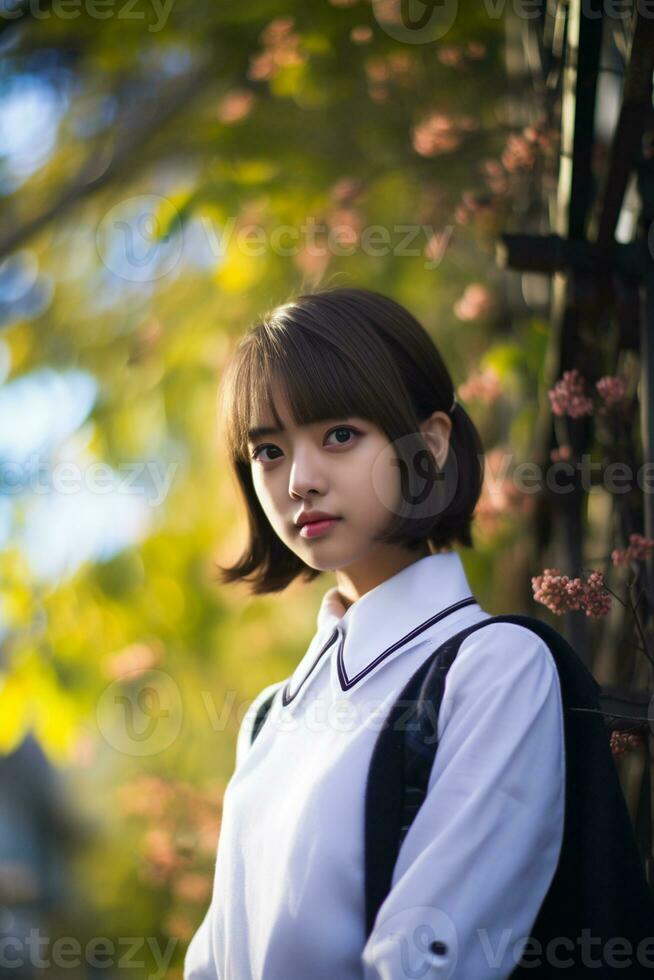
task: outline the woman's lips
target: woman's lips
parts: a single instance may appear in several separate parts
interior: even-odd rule
[[[300,528],[300,535],[306,538],[311,538],[323,535],[329,531],[341,518],[333,518],[329,519],[319,520],[306,523]]]

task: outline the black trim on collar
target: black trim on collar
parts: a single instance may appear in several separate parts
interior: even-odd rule
[[[333,644],[339,633],[338,627],[335,627],[330,636],[317,655],[313,663],[300,683],[296,691],[291,696],[289,693],[291,678],[285,685],[282,692],[282,705],[285,706],[292,702],[295,698],[308,678],[310,677],[326,650]]]
[[[345,670],[343,658],[344,638],[344,631],[337,625],[319,652],[310,668],[294,693],[290,695],[290,679],[283,688],[282,695],[282,705],[286,706],[294,700],[304,684],[311,675],[325,653],[340,635],[340,639],[337,654],[337,667],[340,685],[343,691],[349,690],[380,663],[408,641],[413,639],[422,632],[441,620],[460,609],[477,602],[474,595],[453,604],[414,628],[385,650],[353,678],[348,678]]]
[[[353,678],[348,679],[346,674],[343,657],[344,638],[341,630],[341,639],[337,655],[337,664],[339,680],[343,691],[350,689],[387,657],[407,642],[431,626],[459,609],[477,602],[475,597],[471,596],[448,607],[413,629],[403,637],[385,650]]]

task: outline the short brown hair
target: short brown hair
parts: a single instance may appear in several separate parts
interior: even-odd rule
[[[311,582],[321,572],[308,566],[279,539],[261,507],[252,482],[247,435],[254,421],[269,411],[280,424],[272,399],[272,386],[277,382],[285,393],[297,426],[332,418],[357,416],[375,423],[395,446],[402,482],[402,508],[377,540],[415,548],[427,540],[437,551],[457,543],[472,548],[471,525],[484,478],[484,452],[477,429],[463,407],[457,403],[451,415],[450,450],[440,471],[419,430],[419,424],[437,410],[448,412],[455,394],[451,377],[431,337],[410,312],[389,297],[366,289],[351,287],[331,287],[300,295],[262,316],[239,343],[221,382],[221,410],[230,460],[247,506],[250,540],[240,560],[230,568],[217,567],[221,583],[246,580],[255,594],[281,591],[299,575]],[[426,476],[430,490],[428,497],[419,500]],[[426,472],[416,475],[417,453]]]

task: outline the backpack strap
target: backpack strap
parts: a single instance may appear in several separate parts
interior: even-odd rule
[[[259,733],[271,709],[273,701],[278,690],[283,685],[284,681],[276,683],[273,689],[262,701],[257,709],[252,723],[252,727],[250,735],[250,744],[252,744]]]
[[[367,779],[365,809],[366,936],[370,934],[379,908],[391,887],[392,876],[401,844],[426,795],[437,747],[438,718],[448,672],[464,640],[474,631],[497,622],[509,622],[524,626],[539,634],[551,646],[554,636],[567,642],[548,624],[531,617],[517,614],[494,616],[465,628],[447,640],[429,656],[412,676],[391,708],[374,748]]]

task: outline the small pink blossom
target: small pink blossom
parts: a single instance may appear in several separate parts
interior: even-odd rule
[[[641,561],[646,559],[651,555],[654,548],[654,539],[635,533],[629,536],[629,544],[627,548],[621,549],[614,549],[611,553],[611,559],[614,566],[622,566],[627,565],[632,561]]]
[[[509,185],[507,175],[502,165],[499,161],[487,158],[481,162],[481,168],[486,180],[487,185],[492,193],[498,195],[504,195],[508,190]]]
[[[367,43],[371,40],[373,35],[372,30],[368,25],[357,25],[352,28],[350,32],[350,38],[352,42],[358,44]]]
[[[593,401],[585,394],[585,381],[577,368],[564,372],[563,376],[548,393],[550,400],[553,414],[558,416],[569,415],[572,419],[592,414],[593,408]]]
[[[267,25],[260,35],[260,39],[264,47],[263,51],[251,55],[247,77],[252,80],[260,81],[273,79],[284,67],[293,66],[306,63],[307,56],[300,48],[301,37],[293,31],[295,21],[293,17],[277,17]]]
[[[494,402],[501,397],[503,390],[501,379],[490,367],[474,373],[458,387],[458,395],[465,401],[473,399],[489,404]]]
[[[580,576],[573,579],[566,575],[561,575],[556,568],[548,568],[541,575],[532,577],[531,581],[535,600],[542,603],[556,615],[575,610],[583,610],[587,616],[598,617],[606,615],[611,610],[611,597],[606,589],[602,571],[593,571],[585,582]]]
[[[389,89],[380,85],[369,85],[369,96],[371,100],[378,103],[387,102],[389,99]]]
[[[612,731],[610,739],[610,744],[611,750],[614,756],[621,756],[630,751],[642,745],[644,741],[642,734],[619,731]]]
[[[478,128],[478,121],[471,115],[448,116],[444,113],[435,111],[431,113],[412,128],[412,144],[415,151],[421,155],[429,157],[452,151],[460,145],[464,133]]]
[[[465,58],[463,50],[461,46],[453,45],[443,45],[438,48],[437,54],[438,60],[444,65],[448,67],[458,68],[465,66]]]
[[[169,807],[175,798],[175,791],[173,785],[158,776],[144,773],[129,782],[118,787],[117,794],[118,803],[122,813],[126,815],[137,815],[159,821],[166,815]]]
[[[502,155],[501,161],[506,170],[511,173],[523,170],[528,170],[532,168],[535,161],[535,153],[533,144],[525,135],[515,134],[511,134],[507,141],[506,147]]]
[[[603,573],[600,571],[593,571],[588,578],[585,587],[585,596],[581,603],[587,616],[598,618],[607,614],[611,611],[612,598],[606,589],[604,582]]]
[[[391,71],[390,66],[386,59],[379,57],[369,57],[365,62],[364,68],[368,81],[374,83],[386,82],[390,80],[391,76]]]
[[[528,516],[533,508],[534,496],[522,492],[511,470],[512,451],[508,445],[500,444],[488,450],[485,455],[484,477],[481,494],[475,511],[475,515],[479,528],[486,536],[491,537],[506,524],[507,520],[519,519]],[[456,394],[461,395],[461,387]]]
[[[176,896],[184,901],[193,902],[204,902],[211,893],[212,887],[212,880],[210,876],[197,872],[193,872],[189,871],[175,878],[172,884],[172,889]]]
[[[607,410],[621,403],[624,398],[625,392],[625,385],[622,379],[616,376],[605,376],[597,381],[596,387],[602,402],[599,410],[600,414],[607,414]]]
[[[304,247],[300,248],[292,258],[292,262],[302,273],[309,283],[319,283],[324,276],[330,263],[330,252],[326,245],[317,242],[312,248]]]
[[[554,449],[550,452],[550,460],[553,462],[568,460],[572,457],[572,447],[568,444],[564,444]]]
[[[488,313],[492,306],[492,299],[490,291],[481,283],[472,283],[466,287],[463,296],[454,304],[454,313],[461,320],[466,321],[470,321],[478,319]]]
[[[347,206],[356,202],[360,199],[364,197],[366,192],[365,183],[361,178],[353,177],[342,177],[331,187],[330,194],[333,203]]]
[[[455,209],[454,217],[457,224],[463,225],[468,224],[469,220],[468,212],[464,205],[460,204]]]
[[[354,208],[350,207],[339,207],[331,210],[326,216],[327,223],[331,231],[337,234],[338,244],[346,246],[352,246],[357,244],[363,224],[363,219],[361,213]]]
[[[260,40],[266,45],[274,45],[284,41],[292,35],[292,31],[295,24],[295,18],[291,16],[280,16],[271,21],[260,34]]]
[[[226,94],[218,105],[218,117],[221,122],[225,124],[230,124],[239,121],[249,115],[254,104],[255,98],[254,94],[251,90],[240,88],[242,89],[234,89]]]
[[[185,941],[191,938],[197,926],[192,919],[185,915],[175,912],[167,916],[163,922],[163,929],[168,936]]]
[[[466,49],[468,57],[478,60],[486,56],[486,47],[483,43],[477,42],[468,42]]]

